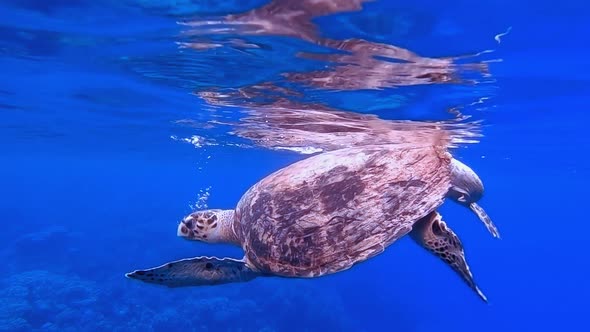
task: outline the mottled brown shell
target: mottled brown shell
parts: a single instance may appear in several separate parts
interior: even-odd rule
[[[270,175],[256,184],[245,193],[237,206],[234,230],[243,243],[247,264],[257,270],[283,276],[312,277],[341,271],[384,251],[386,247],[410,231],[413,223],[442,204],[450,184],[450,154],[440,147],[400,148],[394,145],[380,145],[349,148],[322,153],[297,162]]]

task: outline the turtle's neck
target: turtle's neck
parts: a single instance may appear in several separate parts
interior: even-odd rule
[[[213,237],[210,242],[221,242],[235,245],[241,247],[241,242],[237,235],[234,231],[233,228],[235,220],[235,214],[234,210],[222,210],[216,214],[218,218],[217,221],[218,224],[217,229],[214,233]]]

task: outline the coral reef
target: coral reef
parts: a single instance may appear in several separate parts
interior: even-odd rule
[[[92,308],[96,303],[98,294],[96,286],[91,282],[85,281],[73,276],[67,277],[42,270],[33,270],[9,276],[1,282],[2,286],[0,293],[0,331],[39,330],[51,330],[52,326],[65,327],[58,330],[65,331],[69,327],[74,328],[93,324],[97,321]]]
[[[346,321],[342,304],[337,295],[325,290],[320,291],[304,281],[287,282],[269,279],[263,282],[249,283],[222,288],[189,288],[181,290],[160,289],[141,285],[121,285],[126,279],[101,283],[85,280],[73,275],[65,275],[43,270],[31,270],[9,276],[1,281],[0,302],[0,331],[161,331],[178,330],[201,331],[260,331],[269,332],[295,329],[299,331],[320,330],[353,330],[350,322]]]

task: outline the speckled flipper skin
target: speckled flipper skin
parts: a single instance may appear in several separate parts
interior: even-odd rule
[[[126,274],[126,277],[139,280],[148,283],[164,285],[170,287],[180,287],[193,286],[214,285],[237,282],[245,282],[256,278],[260,274],[249,269],[243,261],[230,258],[202,257],[197,257],[170,262],[154,268],[143,270],[138,270]]]
[[[434,211],[417,222],[410,233],[410,236],[420,245],[441,259],[456,272],[457,272],[472,290],[474,290],[483,301],[487,302],[487,298],[478,287],[475,282],[466,260],[462,244],[458,237],[446,224],[439,213]]]

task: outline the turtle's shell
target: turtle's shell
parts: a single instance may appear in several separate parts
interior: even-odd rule
[[[299,161],[269,175],[250,188],[242,197],[237,206],[234,230],[242,242],[247,264],[256,270],[282,276],[301,277],[312,277],[341,271],[382,252],[390,244],[408,233],[415,222],[441,205],[450,187],[450,154],[442,147],[425,147],[403,148],[393,145],[355,147],[326,152]]]

